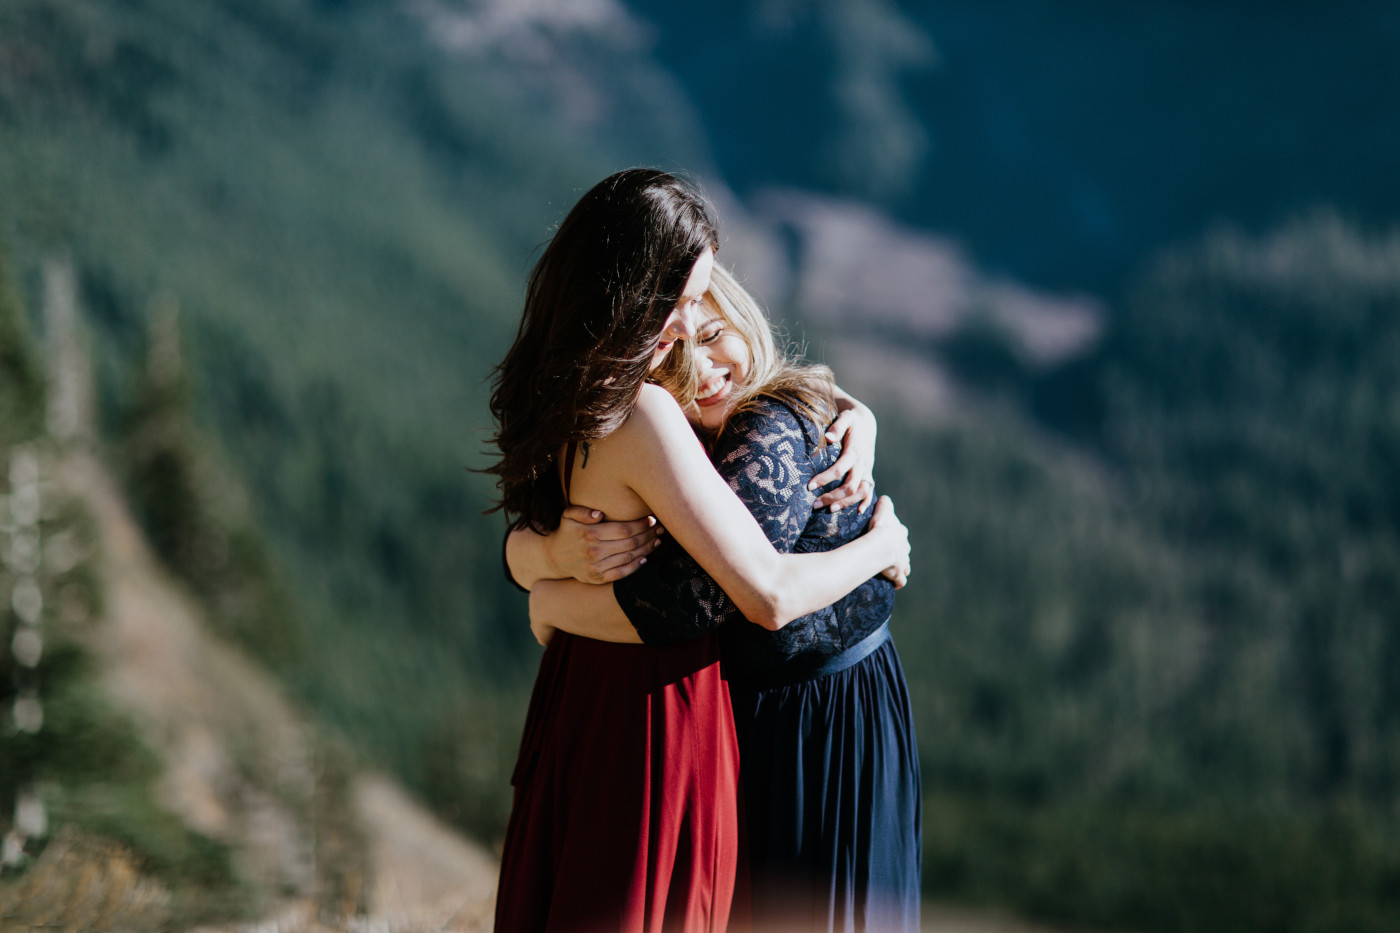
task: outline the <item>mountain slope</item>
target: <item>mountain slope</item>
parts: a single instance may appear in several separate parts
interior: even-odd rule
[[[238,877],[247,887],[247,896],[284,918],[362,914],[390,925],[467,931],[488,930],[497,866],[493,855],[450,830],[383,775],[348,773],[340,752],[287,699],[270,675],[210,632],[202,609],[153,558],[111,477],[91,455],[74,452],[62,465],[62,484],[80,493],[99,530],[98,571],[107,585],[105,612],[92,626],[91,646],[100,663],[103,685],[117,708],[136,720],[143,738],[164,764],[157,800],[192,829],[231,848]]]

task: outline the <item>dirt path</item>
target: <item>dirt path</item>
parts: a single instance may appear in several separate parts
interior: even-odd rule
[[[398,785],[384,778],[360,778],[356,792],[358,809],[370,838],[375,875],[371,899],[375,914],[406,920],[433,930],[487,931],[491,928],[498,864],[493,854],[449,829],[409,798]]]
[[[159,789],[161,802],[194,829],[232,845],[244,874],[286,889],[304,891],[314,883],[314,858],[304,819],[284,802],[310,783],[315,735],[269,674],[230,645],[212,635],[198,605],[154,558],[110,475],[91,455],[73,454],[63,465],[65,486],[84,497],[100,531],[99,565],[106,589],[106,616],[94,626],[92,646],[102,661],[104,684],[112,699],[138,722],[146,739],[168,765]],[[489,930],[497,866],[494,855],[445,826],[385,776],[361,775],[352,794],[358,820],[369,840],[369,917],[356,920],[368,930]],[[288,902],[278,914],[276,929],[310,929],[309,906],[303,898]],[[254,754],[275,772],[260,786],[246,777]]]

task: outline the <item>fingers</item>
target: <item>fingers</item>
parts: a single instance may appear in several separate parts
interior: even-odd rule
[[[854,456],[847,451],[843,452],[831,466],[811,480],[808,485],[808,490],[814,490],[847,476],[852,471]]]
[[[635,551],[645,554],[659,542],[659,536],[651,530],[646,530],[631,537],[616,540],[595,543],[587,546],[584,553],[586,559],[595,570],[613,566],[618,558]]]
[[[583,524],[595,524],[602,521],[603,515],[601,511],[589,509],[579,506],[570,505],[563,510],[562,517]]]
[[[830,506],[832,512],[838,512],[842,509],[858,504],[862,513],[868,508],[874,497],[874,483],[867,479],[855,481],[853,473],[846,483],[825,493],[814,501],[814,509]]]
[[[596,582],[612,582],[634,572],[659,545],[659,540],[652,538],[639,542],[628,550],[614,554],[594,562],[592,568],[597,578]],[[625,568],[625,572],[616,572]]]
[[[809,489],[814,490],[838,480],[843,480],[843,484],[824,493],[815,500],[814,509],[830,507],[833,512],[858,504],[862,513],[868,508],[873,498],[874,485],[870,475],[869,466],[858,463],[854,452],[847,448],[829,468],[816,476],[808,485]]]
[[[584,540],[599,542],[617,541],[634,537],[646,533],[653,535],[658,534],[658,526],[654,516],[646,516],[633,521],[619,522],[602,522],[584,532]]]
[[[901,589],[907,585],[908,579],[911,573],[911,566],[907,562],[897,566],[892,566],[882,571],[882,575],[891,580],[896,589]]]
[[[833,489],[819,497],[814,503],[814,508],[830,507],[831,511],[835,513],[860,501],[863,494],[861,486],[847,483]]]
[[[622,565],[609,570],[601,575],[600,583],[611,583],[629,576],[646,564],[648,558],[644,555],[639,555],[634,559]]]
[[[875,502],[875,483],[868,483],[861,486],[861,509],[862,513],[870,507],[872,502]]]
[[[834,420],[825,433],[825,437],[828,442],[835,442],[844,437],[851,428],[855,415],[853,410],[845,410]]]

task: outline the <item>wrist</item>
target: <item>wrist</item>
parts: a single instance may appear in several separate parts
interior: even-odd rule
[[[547,579],[559,579],[565,575],[556,557],[555,550],[557,534],[550,534],[542,537],[542,551]]]
[[[888,539],[888,534],[878,526],[871,526],[869,530],[852,544],[862,545],[866,550],[865,558],[868,566],[874,568],[869,575],[873,575],[882,571],[891,564],[890,555],[894,549]]]
[[[879,540],[880,559],[882,563],[882,568],[899,564],[906,558],[908,548],[907,539],[901,534],[902,528],[896,524],[888,524],[873,530],[880,535]]]
[[[545,617],[545,592],[548,588],[549,580],[541,580],[536,586],[531,589],[529,597],[528,610],[532,628],[539,625],[548,624]]]

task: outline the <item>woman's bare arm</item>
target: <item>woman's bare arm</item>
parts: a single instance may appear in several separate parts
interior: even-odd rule
[[[546,536],[527,528],[513,529],[507,538],[506,559],[513,580],[529,591],[539,579],[573,579],[584,583],[601,584],[617,581],[636,571],[656,547],[661,528],[652,517],[634,522],[606,522],[599,511],[572,506],[565,509],[559,528]],[[842,443],[842,452],[835,462],[808,484],[814,490],[841,478],[843,484],[817,497],[815,508],[831,507],[833,512],[858,503],[862,512],[874,501],[873,469],[877,428],[875,416],[868,407],[836,385],[834,389],[839,415],[825,432],[828,441]]]
[[[542,645],[546,645],[556,629],[603,641],[622,643],[636,643],[642,641],[637,627],[619,604],[614,585],[596,586],[570,580],[540,580],[531,592],[529,605],[532,632]],[[881,500],[871,521],[875,527],[884,522],[899,523],[887,497]],[[906,567],[896,574],[887,573],[897,589],[905,584]],[[818,613],[823,607],[819,607],[806,615]]]
[[[815,490],[841,478],[842,484],[818,497],[815,504],[817,508],[830,507],[833,512],[859,503],[861,513],[872,503],[874,496],[873,470],[875,455],[877,424],[874,414],[869,408],[836,385],[834,391],[839,415],[824,433],[828,442],[841,442],[842,453],[829,468],[813,478],[808,487]]]
[[[612,586],[584,584],[573,579],[546,579],[539,581],[530,593],[530,616],[532,632],[541,645],[547,645],[556,629],[598,640],[617,643],[641,643],[640,635],[618,603]]]
[[[648,506],[679,544],[708,572],[749,620],[770,629],[780,628],[789,621],[833,603],[867,579],[892,567],[908,572],[908,533],[897,521],[877,524],[869,533],[837,549],[821,553],[785,554],[777,552],[752,515],[712,466],[676,402],[661,388],[645,384],[633,415],[610,438],[610,460],[622,479]]]

